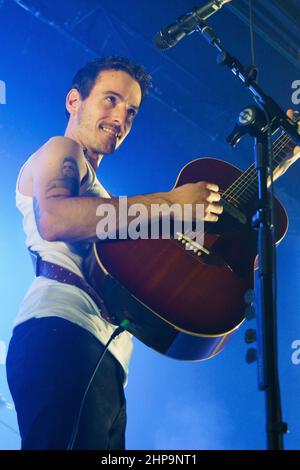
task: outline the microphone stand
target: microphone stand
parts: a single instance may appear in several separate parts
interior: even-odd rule
[[[272,98],[266,95],[256,82],[257,74],[257,69],[253,66],[246,68],[234,57],[227,52],[222,45],[220,40],[204,20],[199,20],[197,31],[219,52],[217,62],[228,67],[234,75],[238,77],[251,92],[257,105],[245,108],[239,115],[238,124],[227,140],[232,145],[236,145],[244,134],[250,134],[254,139],[255,166],[258,178],[258,210],[252,220],[253,227],[258,228],[258,246],[260,290],[260,307],[257,320],[258,352],[257,356],[258,366],[258,389],[265,391],[266,407],[266,421],[267,443],[269,450],[280,450],[284,449],[283,436],[287,431],[287,424],[283,422],[282,417],[278,368],[276,311],[275,258],[274,228],[272,210],[272,199],[268,190],[267,180],[273,165],[269,160],[269,156],[272,152],[272,146],[271,135],[281,127],[286,131],[296,144],[300,145],[300,137],[296,124],[287,117],[285,113]]]

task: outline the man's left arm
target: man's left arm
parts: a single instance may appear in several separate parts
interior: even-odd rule
[[[289,156],[284,160],[274,169],[273,174],[273,181],[274,181],[284,174],[287,170],[300,156],[300,146],[295,146],[294,151],[293,149],[293,154]],[[287,111],[287,115],[290,119],[294,120],[294,111],[290,109]],[[299,132],[300,130],[300,122],[299,120],[298,124]]]

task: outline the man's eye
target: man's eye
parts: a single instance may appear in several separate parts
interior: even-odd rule
[[[129,109],[128,111],[128,115],[132,118],[133,118],[137,115],[137,111],[136,110],[132,108],[133,109]]]
[[[110,102],[111,104],[115,104],[116,102],[116,97],[112,95],[110,95],[106,97],[106,100]]]

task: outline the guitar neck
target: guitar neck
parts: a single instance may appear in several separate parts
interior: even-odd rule
[[[254,163],[224,192],[222,197],[229,202],[232,202],[236,205],[242,207],[247,205],[257,193],[257,174]],[[273,142],[273,167],[274,169],[289,156],[291,155],[295,146],[293,141],[286,132],[281,129],[274,134],[279,135]]]

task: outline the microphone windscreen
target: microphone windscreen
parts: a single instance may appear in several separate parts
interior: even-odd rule
[[[161,31],[154,36],[154,37],[153,41],[156,47],[157,47],[162,50],[165,50],[171,47],[174,44],[170,44],[165,38],[165,35],[162,35]]]

